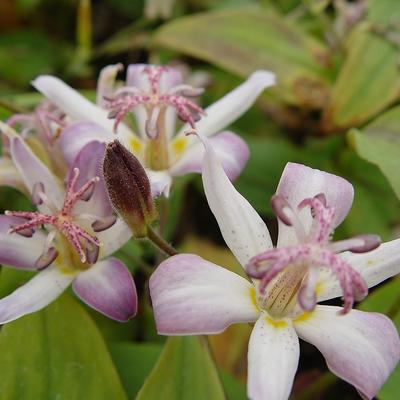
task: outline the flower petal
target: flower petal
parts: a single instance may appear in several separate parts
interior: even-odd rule
[[[248,379],[247,388],[249,400],[263,400],[267,399],[280,400],[286,400],[290,394],[299,359],[299,340],[290,320],[275,321],[263,313],[256,323],[253,330],[250,338],[248,354]]]
[[[20,235],[16,233],[10,234],[7,233],[11,226],[14,225],[20,224],[27,221],[20,218],[11,217],[3,215],[0,215],[0,264],[4,264],[24,269],[35,269],[35,262],[42,253],[44,248],[46,237],[42,232],[38,231],[30,238]]]
[[[62,206],[64,198],[64,194],[61,186],[54,175],[49,170],[30,149],[20,137],[13,137],[10,144],[11,148],[11,157],[25,184],[31,193],[35,184],[39,182],[43,183],[47,197],[58,207]],[[49,212],[48,208],[44,203],[38,207],[42,211]]]
[[[223,237],[228,246],[243,267],[247,264],[250,258],[273,247],[267,227],[264,222],[258,214],[241,194],[237,192],[224,171],[210,143],[206,140],[205,145],[206,150],[203,160],[203,172],[202,176],[205,193],[210,207],[217,221]]]
[[[342,253],[340,256],[344,258],[355,270],[359,272],[366,282],[368,287],[372,287],[389,278],[400,273],[400,238],[392,241],[381,244],[378,248],[370,252],[357,254],[348,252]],[[338,280],[327,271],[322,269],[319,276],[317,293],[318,295],[318,301],[328,300],[342,295],[342,290]]]
[[[236,120],[250,108],[264,89],[275,84],[275,75],[269,71],[259,70],[250,75],[246,81],[232,91],[210,106],[205,111],[207,115],[203,117],[196,124],[196,129],[200,135],[207,136],[213,135],[226,127]],[[190,129],[189,125],[185,124],[177,135],[181,136]]]
[[[76,185],[77,189],[81,187],[91,179],[97,176],[101,179],[95,184],[94,191],[89,201],[85,202],[80,200],[74,207],[74,214],[78,215],[86,213],[101,217],[112,215],[112,209],[106,189],[102,170],[102,166],[105,150],[105,144],[98,142],[90,142],[80,151],[72,165],[70,171],[71,176],[74,168],[79,168],[80,171]]]
[[[230,180],[234,181],[242,171],[249,157],[249,150],[245,141],[241,137],[231,132],[227,131],[218,134],[211,138],[210,141],[218,158],[219,158],[225,172]],[[172,167],[170,171],[173,176],[178,176],[193,172],[201,173],[202,167],[202,163],[204,155],[204,147],[202,143],[198,143],[188,148],[182,156]]]
[[[86,271],[78,275],[73,284],[73,289],[77,296],[90,306],[101,313],[115,320],[123,322],[127,321],[135,315],[137,311],[137,296],[135,284],[129,271],[121,261],[115,258],[109,258],[109,259],[98,262]]]
[[[20,175],[9,157],[4,157],[0,157],[0,186],[8,186],[16,189],[22,192],[27,192],[23,181]]]
[[[151,277],[149,285],[157,328],[159,334],[172,335],[178,335],[209,334],[222,332],[225,328],[234,323],[241,322],[252,322],[258,318],[259,312],[255,302],[254,288],[252,284],[238,275],[205,260],[198,256],[190,254],[181,254],[172,257],[161,263]]]
[[[168,171],[156,171],[147,169],[146,172],[148,176],[150,183],[151,189],[151,193],[152,197],[158,197],[163,194],[165,197],[169,197],[170,190],[172,183],[172,178]]]
[[[334,227],[338,226],[344,219],[348,213],[351,207],[354,195],[353,186],[346,180],[338,176],[302,165],[303,164],[288,163],[285,168],[281,177],[276,193],[286,199],[293,209],[296,209],[300,202],[306,198],[311,198],[321,193],[326,196],[327,205],[335,207],[336,211],[334,222]],[[293,228],[284,224],[279,220],[278,247],[288,246],[298,243]],[[306,207],[298,213],[300,219],[307,232],[311,226],[312,220],[310,209]]]
[[[108,112],[92,103],[78,92],[56,77],[48,75],[42,75],[33,80],[31,84],[74,121],[88,122],[92,122],[97,124],[112,133],[114,122],[108,118]],[[118,128],[118,136],[123,140],[129,140],[134,134],[125,124],[121,123]]]
[[[106,142],[113,140],[115,138],[112,133],[95,123],[91,122],[74,122],[63,129],[59,139],[59,143],[61,150],[68,165],[70,165],[84,146],[93,141]]]
[[[96,233],[96,235],[99,240],[101,244],[99,257],[104,258],[108,256],[118,250],[130,239],[132,235],[131,231],[124,221],[118,218],[115,224],[114,224],[109,228],[103,231]]]
[[[22,316],[39,310],[43,308],[58,297],[70,284],[74,280],[74,275],[61,272],[59,268],[54,265],[36,274],[29,282],[15,290],[13,293],[0,300],[0,325],[14,320]]]
[[[345,315],[339,315],[341,307],[317,306],[314,312],[307,314],[304,318],[300,317],[295,324],[295,328],[300,337],[318,348],[324,356],[330,370],[344,380],[355,386],[365,399],[372,399],[393,370],[400,358],[400,340],[396,329],[391,320],[382,314],[365,312],[354,310]]]

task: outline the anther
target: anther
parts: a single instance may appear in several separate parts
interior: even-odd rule
[[[285,212],[285,209],[292,210],[290,205],[289,204],[282,196],[276,194],[272,196],[271,201],[271,206],[274,213],[281,222],[288,226],[292,226],[293,224],[291,220]]]
[[[111,215],[98,220],[94,221],[91,226],[94,232],[101,232],[109,228],[113,225],[114,225],[117,219],[118,218],[114,215]]]
[[[37,182],[33,185],[32,194],[32,201],[35,205],[39,205],[43,204],[43,195],[45,190],[44,185],[42,182]]]
[[[353,237],[353,239],[361,239],[363,242],[363,244],[359,246],[354,246],[348,249],[350,252],[355,253],[362,253],[371,251],[375,249],[380,246],[381,242],[380,236],[372,234],[367,234],[369,235],[361,235]]]
[[[58,255],[58,251],[53,247],[51,247],[45,252],[36,260],[35,265],[35,269],[40,270],[44,269],[50,265],[57,257]]]

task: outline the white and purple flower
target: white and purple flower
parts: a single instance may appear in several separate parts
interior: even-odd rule
[[[120,321],[126,321],[135,315],[137,310],[137,296],[134,281],[129,271],[121,261],[108,256],[120,248],[131,236],[129,228],[114,216],[105,189],[100,166],[97,161],[104,152],[104,144],[93,142],[84,147],[72,163],[65,185],[36,156],[20,136],[12,135],[8,138],[11,158],[34,202],[37,206],[37,211],[7,211],[4,215],[0,215],[0,263],[22,269],[39,271],[31,280],[0,301],[0,324],[7,323],[24,315],[41,309],[60,295],[70,284],[78,297],[93,308],[111,318]]]
[[[165,335],[217,334],[233,323],[255,322],[248,348],[248,397],[254,400],[265,399],[283,400],[289,397],[299,358],[299,337],[317,347],[323,354],[331,371],[344,380],[355,386],[364,399],[372,399],[400,359],[400,340],[396,329],[390,319],[381,314],[351,310],[354,301],[365,297],[368,288],[400,272],[400,239],[379,245],[379,238],[370,234],[338,242],[330,242],[330,235],[346,216],[353,202],[353,189],[351,184],[340,177],[291,162],[285,168],[272,204],[279,221],[278,247],[274,250],[266,224],[252,207],[235,189],[226,175],[211,145],[207,143],[203,167],[203,183],[208,202],[216,218],[225,241],[240,263],[253,278],[251,282],[232,272],[192,254],[177,255],[162,262],[150,279],[150,290],[158,332]],[[344,308],[315,304],[343,295]]]
[[[115,80],[122,66],[119,64],[106,67],[101,71],[97,88],[97,105],[92,103],[56,77],[43,75],[33,81],[33,86],[42,93],[65,114],[64,126],[58,140],[67,162],[72,162],[79,151],[88,143],[93,141],[108,142],[115,139],[114,129],[117,134],[117,138],[129,148],[148,170],[154,194],[168,193],[173,177],[193,172],[201,172],[201,165],[204,152],[203,147],[192,138],[185,135],[187,130],[195,126],[197,131],[206,136],[212,136],[211,141],[229,178],[233,180],[238,176],[245,165],[249,156],[247,144],[237,135],[228,131],[215,134],[234,121],[249,108],[264,89],[274,84],[275,78],[272,73],[265,71],[256,71],[243,84],[203,111],[199,106],[189,98],[202,94],[203,90],[184,84],[180,73],[176,68],[139,64],[133,64],[128,67],[126,85],[118,89]],[[127,123],[125,115],[132,112],[136,119],[137,135]],[[177,116],[186,123],[176,134],[175,128]]]

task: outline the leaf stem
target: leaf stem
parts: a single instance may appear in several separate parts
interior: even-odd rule
[[[170,256],[177,255],[178,253],[176,249],[168,243],[150,226],[148,226],[147,229],[147,238],[157,247],[165,253]]]

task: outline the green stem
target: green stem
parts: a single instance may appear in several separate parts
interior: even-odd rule
[[[13,113],[17,113],[22,114],[30,112],[6,100],[2,99],[0,99],[0,107],[1,107]]]
[[[149,226],[148,225],[147,232],[147,238],[157,247],[168,255],[170,256],[177,255],[178,253],[176,249],[168,243],[154,230]]]

